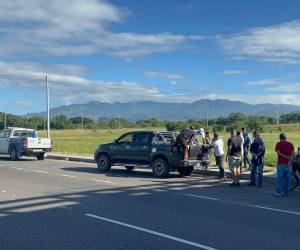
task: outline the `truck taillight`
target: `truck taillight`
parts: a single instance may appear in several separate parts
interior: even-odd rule
[[[22,144],[23,142],[23,147],[26,148],[28,147],[28,138],[24,138]]]

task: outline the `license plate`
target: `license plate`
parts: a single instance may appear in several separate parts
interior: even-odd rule
[[[37,150],[33,150],[33,152],[42,152],[44,150],[38,149]]]

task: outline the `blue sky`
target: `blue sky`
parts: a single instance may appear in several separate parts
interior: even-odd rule
[[[85,103],[91,101],[122,102],[146,100],[166,102],[191,102],[203,98],[237,100],[249,103],[283,103],[300,105],[300,1],[253,0],[249,1],[231,0],[224,1],[218,0],[167,0],[161,1],[139,0],[113,0],[109,1],[93,0],[47,1],[43,0],[27,1],[0,1],[0,110],[21,114],[45,110],[45,90],[44,77],[48,74],[51,88],[51,107],[74,103]]]

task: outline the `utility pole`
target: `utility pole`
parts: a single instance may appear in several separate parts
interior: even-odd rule
[[[83,111],[81,114],[81,125],[82,131],[84,126],[83,117]]]
[[[279,126],[279,112],[277,110],[277,126]]]
[[[118,118],[119,126],[119,131],[121,127],[120,120],[120,115]]]
[[[7,125],[7,115],[5,110],[4,112],[4,129],[6,129]]]
[[[46,74],[46,91],[47,107],[47,137],[50,138],[50,107],[49,92],[49,87],[48,78]]]
[[[206,125],[208,129],[209,124],[208,111],[206,108]]]

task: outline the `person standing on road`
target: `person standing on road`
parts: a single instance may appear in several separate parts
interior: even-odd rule
[[[249,159],[248,156],[248,152],[249,152],[252,141],[251,142],[251,137],[247,132],[246,128],[244,126],[241,130],[244,141],[243,148],[244,152],[243,161],[244,166],[247,170],[247,164],[249,169],[251,168],[251,164]]]
[[[286,133],[282,133],[278,136],[280,141],[276,144],[275,151],[276,151],[278,156],[277,167],[277,190],[276,195],[279,196],[288,196],[289,190],[290,190],[292,175],[292,167],[291,163],[295,155],[294,145],[290,142],[287,141]],[[284,176],[285,178],[285,190],[283,194],[283,189],[282,185]]]
[[[216,162],[216,164],[218,167],[220,172],[219,175],[218,179],[226,178],[225,177],[225,173],[223,164],[224,154],[224,145],[223,141],[219,136],[219,134],[215,132],[214,135],[212,142],[212,145],[214,149],[214,153]]]
[[[233,131],[232,129],[230,138],[228,140],[227,147],[228,145],[226,157],[226,162],[228,162],[230,171],[232,172],[233,176],[233,181],[231,185],[232,186],[240,186],[240,181],[239,183],[240,175],[240,165],[243,158],[243,141],[239,133],[235,133],[234,129]]]
[[[194,130],[195,130],[195,126],[192,126],[188,129],[184,129],[176,138],[176,140],[174,144],[172,152],[173,151],[174,153],[174,149],[180,145],[184,146],[183,147],[184,153],[184,160],[188,160],[189,156],[189,148],[188,144],[193,140],[195,139],[195,135]]]
[[[237,131],[236,136],[237,134],[237,138],[238,136],[242,141],[242,146],[244,149],[244,138],[241,132],[242,131]],[[240,173],[242,173],[243,169],[243,156],[242,159],[240,162]]]
[[[254,131],[253,134],[253,138],[254,138],[253,142],[250,147],[250,153],[252,154],[251,169],[251,180],[249,184],[247,185],[251,186],[255,186],[256,184],[256,174],[258,171],[258,178],[257,183],[258,187],[262,187],[263,178],[264,158],[265,150],[265,146],[264,142],[262,138],[258,132]]]

